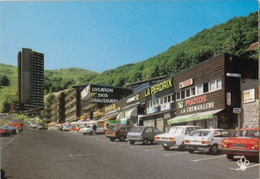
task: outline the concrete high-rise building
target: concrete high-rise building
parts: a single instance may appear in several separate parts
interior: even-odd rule
[[[18,54],[18,101],[20,110],[42,109],[43,109],[44,105],[44,54],[42,53],[36,52],[31,49],[26,48],[22,48],[22,49]]]

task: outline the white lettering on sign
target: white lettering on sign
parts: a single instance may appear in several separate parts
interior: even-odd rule
[[[113,88],[97,87],[93,87],[91,88],[92,90],[90,91],[95,92],[104,92],[113,93]]]
[[[95,103],[114,103],[118,101],[118,99],[106,99],[96,98],[92,98],[91,97],[90,102]]]
[[[106,93],[98,93],[98,97],[102,97],[107,98],[108,96],[108,94]]]

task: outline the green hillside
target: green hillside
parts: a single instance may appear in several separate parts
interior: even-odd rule
[[[52,92],[59,91],[70,87],[73,85],[88,83],[89,83],[90,79],[97,76],[99,74],[98,73],[87,70],[76,68],[68,68],[70,69],[49,70],[45,70],[44,75],[45,79],[44,84],[44,90],[45,94]],[[8,78],[10,82],[9,86],[0,86],[0,113],[2,110],[3,106],[3,102],[6,101],[9,103],[16,100],[17,99],[16,95],[17,91],[17,67],[11,65],[1,64],[0,62],[0,76],[5,74]]]
[[[97,83],[118,86],[162,75],[173,75],[180,71],[181,71],[195,65],[200,62],[218,54],[226,52],[232,54],[243,56],[250,56],[246,53],[245,49],[251,44],[258,41],[258,33],[257,29],[258,21],[257,12],[251,14],[247,17],[237,17],[227,22],[202,31],[199,33],[183,42],[171,47],[166,51],[156,56],[135,64],[130,64],[118,67],[118,68],[105,71],[92,80],[91,83]],[[257,59],[257,55],[253,57]]]

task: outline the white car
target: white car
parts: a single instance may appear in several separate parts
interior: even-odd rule
[[[94,133],[93,129],[93,125],[89,125],[87,126],[86,126],[80,129],[80,133],[82,133],[84,135],[88,134],[93,135]],[[105,132],[105,129],[103,127],[97,126],[96,133],[99,133],[100,134]]]
[[[222,129],[214,129],[210,128],[212,129],[203,129],[197,130],[193,132],[186,137],[184,139],[184,146],[187,147],[189,152],[192,153],[195,151],[208,151],[212,154],[217,154],[221,145],[222,140],[226,137],[228,137],[231,135],[226,130]]]
[[[183,150],[183,143],[184,137],[185,137],[193,131],[201,128],[197,126],[172,126],[168,132],[163,134],[157,135],[155,137],[155,143],[162,144],[162,145],[165,150],[169,150],[170,147],[174,146],[178,146],[180,150]]]

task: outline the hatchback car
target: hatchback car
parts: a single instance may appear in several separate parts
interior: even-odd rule
[[[131,145],[132,145],[136,142],[143,142],[143,144],[148,144],[149,141],[152,144],[154,141],[154,137],[157,135],[163,133],[161,132],[160,132],[158,128],[150,126],[137,126],[139,127],[134,127],[128,132],[127,137]]]
[[[184,139],[184,146],[187,147],[189,152],[192,153],[197,150],[198,151],[208,151],[212,154],[217,154],[221,145],[222,140],[226,137],[228,137],[231,135],[226,130],[222,129],[214,129],[210,128],[212,129],[200,129],[193,132],[186,137]]]
[[[238,130],[237,130],[234,136],[234,137],[227,138],[222,141],[221,149],[222,153],[226,154],[227,158],[229,159],[233,159],[233,157],[237,155],[246,156],[259,156],[259,129],[257,128],[242,128]]]
[[[90,134],[88,135],[93,135],[94,134],[93,125],[88,125],[86,126],[82,128],[81,128],[79,132],[83,134],[83,135]],[[97,134],[102,134],[106,131],[105,130],[103,127],[99,126],[97,126],[96,131]]]
[[[172,126],[168,132],[163,134],[157,135],[155,137],[155,143],[162,144],[162,146],[165,150],[169,150],[170,147],[174,146],[178,146],[179,149],[182,150],[184,149],[183,144],[184,137],[185,137],[189,134],[195,130],[200,129],[200,127],[196,126]]]
[[[110,129],[105,132],[106,137],[110,139],[111,141],[115,141],[115,139],[119,139],[121,141],[125,141],[125,140],[127,137],[127,133],[130,131],[131,127],[132,126],[126,125],[118,125],[120,126],[116,126],[115,128]]]

